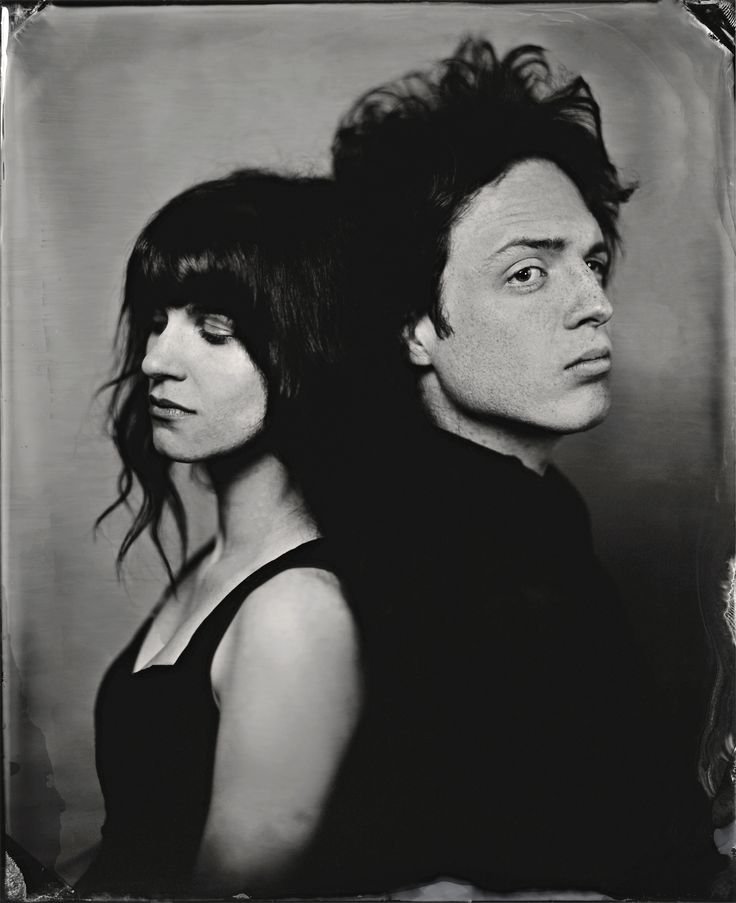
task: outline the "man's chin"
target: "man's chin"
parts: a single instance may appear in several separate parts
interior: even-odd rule
[[[587,431],[601,424],[608,416],[611,406],[610,398],[607,398],[599,404],[577,412],[571,412],[565,417],[561,418],[561,422],[559,426],[559,432],[566,434],[573,434]]]

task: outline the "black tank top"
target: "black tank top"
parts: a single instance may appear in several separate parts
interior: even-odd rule
[[[99,892],[136,894],[145,896],[186,894],[205,825],[210,799],[219,716],[209,677],[213,658],[226,630],[246,598],[266,581],[289,568],[304,567],[337,570],[324,540],[314,540],[298,546],[252,573],[228,594],[201,623],[176,662],[170,665],[152,665],[133,673],[134,664],[152,619],[148,619],[109,669],[102,682],[95,707],[96,761],[106,809],[100,853],[76,887],[83,894]]]

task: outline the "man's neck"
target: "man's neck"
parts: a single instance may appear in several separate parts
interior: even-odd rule
[[[467,419],[453,411],[428,410],[427,413],[434,424],[439,428],[479,445],[501,454],[517,458],[524,466],[542,476],[551,462],[552,454],[561,437],[523,425],[501,420],[479,422]]]

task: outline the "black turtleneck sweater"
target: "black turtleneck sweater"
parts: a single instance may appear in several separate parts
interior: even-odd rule
[[[399,464],[365,483],[360,557],[351,589],[362,632],[367,677],[365,714],[341,773],[312,862],[321,863],[314,888],[321,893],[378,892],[449,876],[494,891],[529,889],[583,889],[638,897],[703,898],[722,861],[712,844],[708,802],[696,782],[695,765],[675,741],[650,676],[631,637],[615,589],[595,556],[586,508],[573,486],[552,466],[542,478],[513,459],[436,429],[418,435],[403,475]]]

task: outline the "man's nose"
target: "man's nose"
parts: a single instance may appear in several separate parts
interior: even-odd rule
[[[186,376],[182,353],[181,338],[177,333],[177,329],[172,324],[168,324],[159,334],[151,333],[148,340],[145,357],[142,362],[142,372],[150,379],[161,380],[166,378],[178,380],[183,380]]]
[[[577,268],[574,277],[575,281],[570,294],[570,302],[566,315],[565,326],[569,329],[573,329],[583,325],[602,326],[612,318],[613,310],[605,289],[598,277],[587,265]]]

